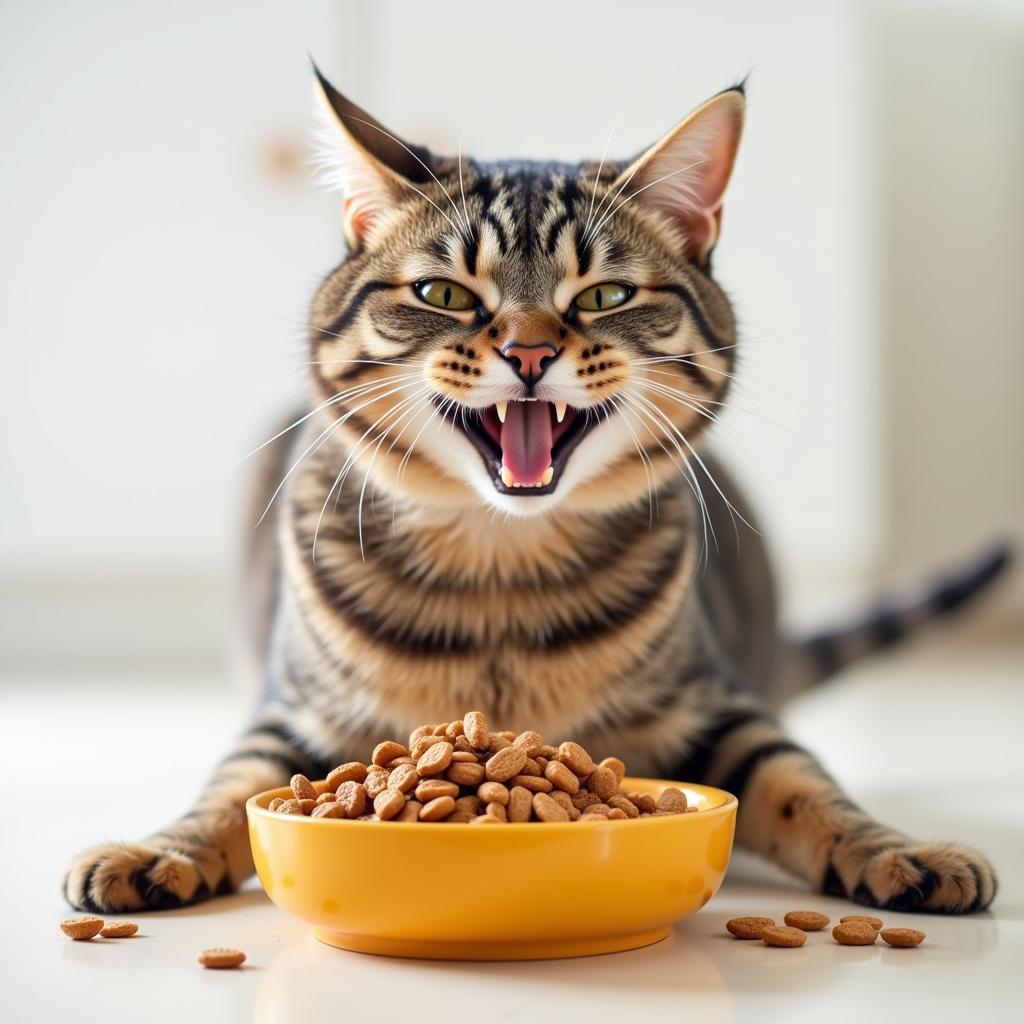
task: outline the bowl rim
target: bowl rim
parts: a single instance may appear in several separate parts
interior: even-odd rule
[[[245,808],[248,819],[259,818],[306,827],[317,826],[374,828],[401,829],[414,829],[420,833],[424,827],[442,827],[447,830],[471,828],[472,833],[488,834],[494,832],[500,834],[503,830],[473,827],[471,822],[437,822],[363,821],[337,818],[315,818],[304,815],[281,815],[258,804],[264,799],[268,804],[274,797],[292,793],[289,786],[283,786],[257,793],[246,800]],[[693,814],[673,814],[630,819],[634,827],[665,827],[682,821],[698,819],[705,821],[712,817],[726,817],[736,812],[739,805],[738,797],[725,790],[703,784],[626,775],[623,781],[651,784],[657,786],[696,790],[726,797],[721,804]],[[536,830],[539,826],[548,829],[609,828],[618,827],[618,819],[582,822],[531,822],[501,823],[507,828]],[[321,793],[327,780],[318,780],[312,783]]]

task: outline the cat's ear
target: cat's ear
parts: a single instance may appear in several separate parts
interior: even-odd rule
[[[358,248],[379,217],[398,203],[409,191],[410,183],[428,181],[431,177],[431,155],[426,149],[405,143],[389,132],[371,116],[336,90],[314,64],[315,90],[328,122],[320,136],[321,146],[316,158],[324,181],[343,192],[343,224],[349,247]]]
[[[626,169],[613,187],[612,195],[624,184],[622,196],[636,196],[634,201],[645,203],[661,211],[676,223],[685,237],[688,257],[698,263],[704,264],[720,232],[723,196],[731,175],[742,132],[745,104],[743,87],[739,86],[720,93],[695,110]]]

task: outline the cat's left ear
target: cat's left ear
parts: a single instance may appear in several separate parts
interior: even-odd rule
[[[624,184],[622,196],[636,196],[634,201],[643,202],[661,211],[676,223],[685,237],[687,257],[703,265],[717,240],[721,224],[723,197],[731,175],[743,128],[745,101],[743,87],[739,86],[718,94],[693,112],[628,167],[613,186],[612,195]]]
[[[388,131],[370,115],[336,90],[314,64],[315,90],[330,123],[324,138],[325,145],[317,157],[324,179],[341,188],[343,195],[343,223],[348,243],[353,250],[361,245],[379,218],[409,195],[410,183],[424,183],[432,178],[432,157],[428,150],[404,142]]]

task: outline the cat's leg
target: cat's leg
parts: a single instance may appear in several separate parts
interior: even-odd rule
[[[194,807],[172,824],[139,843],[102,845],[85,851],[74,860],[63,881],[65,899],[77,909],[97,914],[179,907],[235,890],[253,871],[244,804],[253,793],[287,784],[292,775],[300,772],[313,779],[321,776],[325,769],[290,731],[285,715],[265,713],[240,738],[234,749],[221,761]]]
[[[969,848],[948,842],[919,842],[874,820],[846,796],[814,756],[790,740],[770,715],[747,705],[723,710],[712,727],[692,748],[709,783],[732,792],[741,800],[737,826],[737,842],[775,862],[826,894],[847,897],[869,906],[888,910],[965,913],[986,909],[995,895],[997,883],[993,868],[985,858]],[[686,772],[685,757],[679,769]]]

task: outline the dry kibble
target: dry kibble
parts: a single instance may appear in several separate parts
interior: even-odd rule
[[[618,780],[610,769],[597,767],[593,769],[586,778],[586,788],[600,797],[603,802],[610,797],[618,792]]]
[[[340,784],[347,781],[352,781],[360,783],[364,782],[367,776],[368,769],[362,762],[348,762],[337,767],[328,774],[326,779],[327,789],[335,792]]]
[[[459,787],[457,783],[445,779],[435,778],[421,780],[414,790],[416,799],[422,802],[427,802],[438,797],[445,796],[457,797],[459,793]]]
[[[568,812],[547,794],[542,792],[538,792],[533,795],[533,810],[539,820],[546,822],[568,822],[569,818]]]
[[[486,803],[498,803],[504,806],[508,804],[509,800],[509,790],[504,784],[496,782],[487,781],[481,784],[477,791],[477,796]]]
[[[419,738],[411,744],[410,751],[410,755],[417,763],[430,746],[439,743],[446,742],[445,737],[431,734]]]
[[[541,751],[544,746],[543,738],[537,732],[528,730],[516,736],[512,741],[512,745],[522,750],[529,757],[535,757]]]
[[[361,816],[365,811],[367,793],[363,785],[353,780],[349,780],[340,785],[336,794],[336,804],[342,811],[344,816],[350,819],[355,819]]]
[[[484,714],[478,711],[470,711],[463,717],[463,734],[473,749],[480,750],[486,750],[490,741],[490,735]]]
[[[432,822],[442,820],[455,811],[455,800],[449,796],[441,796],[424,804],[419,813],[419,821]]]
[[[395,741],[388,740],[380,743],[375,747],[371,759],[373,764],[379,766],[385,766],[396,758],[409,755],[409,749],[402,744]]]
[[[418,821],[419,813],[423,805],[419,800],[408,800],[395,820],[398,821]]]
[[[381,820],[389,820],[397,816],[405,806],[406,796],[397,790],[385,789],[374,798],[373,805],[374,811]]]
[[[485,768],[487,779],[491,781],[505,782],[521,774],[522,769],[526,762],[527,756],[522,749],[509,745],[493,754],[486,763]]]
[[[806,941],[806,932],[800,928],[787,926],[771,926],[765,928],[760,935],[765,945],[779,947],[792,948],[804,945]]]
[[[368,796],[373,799],[387,788],[389,774],[383,767],[369,772],[363,786]]]
[[[404,763],[392,771],[388,779],[387,788],[395,789],[403,793],[407,793],[415,788],[421,779],[416,767],[410,763]]]
[[[629,818],[636,818],[641,814],[634,804],[625,796],[619,794],[615,794],[608,798],[607,802],[610,808],[620,810]]]
[[[879,933],[882,939],[889,945],[895,947],[908,948],[918,946],[926,937],[924,933],[916,929],[908,928],[883,928]]]
[[[130,922],[110,922],[104,924],[99,933],[102,938],[125,938],[134,936],[138,931],[139,927],[136,923]]]
[[[198,962],[207,968],[220,969],[237,968],[246,960],[246,954],[240,950],[228,948],[211,948],[203,951],[198,958]]]
[[[840,923],[843,924],[853,922],[859,922],[869,925],[877,931],[883,927],[883,923],[881,919],[873,916],[863,915],[848,915],[840,918]]]
[[[295,799],[300,800],[312,799],[315,803],[318,793],[308,778],[301,774],[294,774],[290,781],[290,786]]]
[[[580,789],[580,782],[575,773],[561,761],[549,761],[543,774],[555,787],[571,795],[577,794]]]
[[[466,811],[476,815],[482,813],[484,805],[480,798],[474,794],[468,794],[455,799],[455,809],[458,811]]]
[[[317,805],[312,811],[310,816],[314,818],[343,818],[347,816],[343,807],[336,801]]]
[[[865,921],[851,920],[841,923],[832,929],[832,935],[836,942],[843,945],[870,945],[875,943],[879,931]]]
[[[509,799],[507,807],[507,814],[509,822],[529,822],[532,811],[532,793],[524,787],[514,786],[509,792]]]
[[[687,808],[687,800],[685,794],[677,788],[673,787],[666,787],[658,797],[656,806],[656,810],[665,813],[673,814],[678,813],[685,813]]]
[[[582,777],[591,775],[596,767],[591,757],[583,747],[571,741],[565,741],[558,746],[557,755],[558,760],[569,768],[576,774]],[[619,781],[616,778],[616,789]]]
[[[443,774],[451,763],[454,750],[453,745],[448,742],[439,742],[429,747],[416,763],[416,769],[421,777],[433,776]]]
[[[554,788],[551,782],[542,776],[537,776],[517,775],[510,780],[511,785],[516,786],[520,786],[529,790],[534,793],[539,792],[550,793]]]
[[[806,932],[818,931],[826,927],[830,922],[830,918],[826,915],[813,911],[796,911],[787,913],[784,917],[785,925],[798,928]]]
[[[454,782],[461,786],[475,787],[485,780],[485,766],[478,763],[459,763],[451,764],[446,773],[446,778],[450,781]]]
[[[409,733],[408,746],[389,738],[374,746],[370,765],[354,761],[335,766],[322,785],[323,793],[305,776],[297,773],[291,780],[291,798],[274,797],[268,809],[280,814],[364,821],[443,821],[447,823],[509,823],[620,820],[696,811],[681,790],[668,786],[657,800],[649,793],[622,791],[625,765],[619,757],[606,757],[597,765],[584,747],[569,739],[554,747],[535,731],[490,730],[483,712],[469,711],[460,719],[418,726]]]
[[[655,798],[650,793],[630,792],[627,797],[641,813],[652,814],[656,809],[657,804]]]
[[[77,941],[90,940],[100,933],[104,926],[103,919],[91,916],[65,920],[60,923],[60,928],[68,937]]]
[[[747,916],[732,919],[726,922],[726,927],[730,934],[739,939],[750,940],[760,938],[766,928],[775,927],[775,920],[765,917]]]

